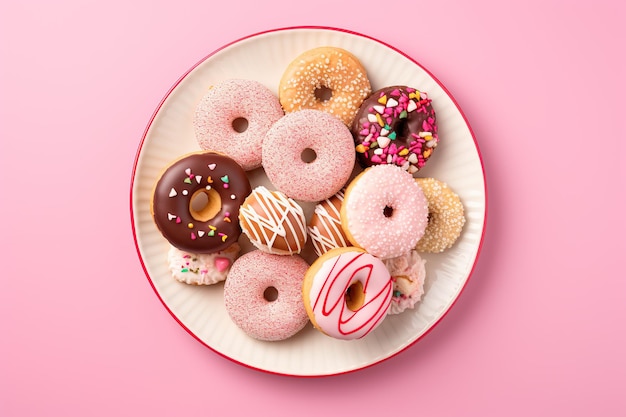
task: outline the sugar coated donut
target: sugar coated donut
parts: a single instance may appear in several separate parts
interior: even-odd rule
[[[421,298],[424,293],[424,283],[426,274],[425,261],[416,250],[412,250],[407,253],[398,257],[388,259],[384,261],[385,265],[391,274],[393,282],[393,294],[389,314],[398,314],[408,309],[412,309]]]
[[[361,338],[368,334],[380,324],[388,313],[392,295],[392,282],[390,274],[381,260],[359,248],[349,247],[330,250],[315,260],[305,275],[302,290],[304,305],[310,320],[317,329],[329,336],[345,340]]]
[[[460,235],[466,220],[464,216],[464,207],[459,196],[450,189],[447,184],[434,178],[415,178],[416,181],[423,191],[428,201],[429,212],[428,219],[428,223],[424,235],[417,243],[416,247],[418,251],[425,253],[439,253],[451,247],[456,241]]]
[[[419,239],[423,236],[427,223],[428,203],[421,189],[417,184],[411,174],[394,165],[376,165],[366,169],[352,180],[346,189],[345,196],[341,211],[342,225],[350,242],[372,254],[383,259],[399,256],[414,248]]]
[[[168,263],[170,271],[175,279],[180,282],[192,285],[211,285],[225,280],[232,264],[238,255],[241,249],[238,243],[234,243],[222,251],[208,254],[195,254],[183,251],[171,245],[168,254]]]
[[[205,151],[187,154],[172,162],[164,171],[156,182],[151,199],[151,211],[155,224],[164,237],[174,246],[182,250],[193,253],[211,253],[221,251],[237,241],[241,231],[238,220],[239,207],[251,191],[251,186],[244,170],[232,158],[218,153]]]
[[[263,143],[262,156],[263,166],[270,182],[279,190],[294,199],[309,202],[317,202],[332,196],[344,186],[351,174],[355,164],[355,154],[352,136],[348,128],[336,118],[319,110],[303,110],[287,114],[275,123],[269,130]],[[313,155],[310,160],[306,157],[307,152]]]
[[[411,87],[403,86],[392,86],[377,90],[363,102],[353,122],[352,129],[358,161],[364,167],[380,164],[394,164],[400,166],[410,173],[414,173],[421,169],[437,147],[438,139],[436,116],[430,100],[425,93]]]
[[[253,245],[259,249],[273,254],[288,255],[299,254],[302,250],[307,239],[306,220],[303,209],[297,202],[278,191],[271,191],[263,186],[257,186],[246,199],[240,208],[239,221],[243,232],[249,239]]]
[[[346,247],[350,245],[341,225],[340,210],[345,195],[342,190],[329,198],[322,201],[315,206],[313,213],[307,227],[309,236],[312,243],[315,254],[320,256],[330,250],[339,247]]]
[[[253,338],[266,341],[277,341],[286,339],[296,334],[310,321],[303,304],[301,291],[303,278],[309,266],[299,255],[287,256],[280,256],[254,250],[239,257],[232,266],[224,286],[224,299],[226,311],[236,325]]]
[[[288,66],[282,76],[279,86],[279,99],[284,111],[288,113],[305,109],[314,109],[328,112],[343,121],[346,126],[350,126],[359,107],[365,98],[371,94],[371,86],[365,69],[357,58],[349,52],[343,49],[335,47],[319,47],[304,52],[293,60]]]
[[[199,145],[203,150],[212,150],[224,153],[231,157],[247,171],[261,166],[261,152],[263,140],[267,131],[284,113],[276,95],[261,83],[252,80],[238,79],[228,79],[218,83],[208,90],[197,106],[193,120],[194,131]]]

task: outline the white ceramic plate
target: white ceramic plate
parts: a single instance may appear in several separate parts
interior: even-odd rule
[[[367,36],[337,29],[314,27],[300,27],[274,30],[247,37],[220,48],[201,61],[179,80],[160,104],[148,126],[138,151],[131,186],[131,217],[137,250],[147,276],[158,296],[173,316],[187,331],[212,350],[242,365],[273,373],[301,376],[318,376],[344,373],[364,368],[380,362],[404,350],[423,336],[446,314],[463,289],[476,262],[483,238],[486,212],[486,192],[483,168],[478,148],[467,121],[449,93],[431,74],[415,61],[396,49]],[[401,84],[412,86],[428,93],[438,116],[440,145],[419,175],[445,181],[461,198],[465,206],[467,222],[462,234],[454,247],[441,254],[425,255],[427,272],[424,297],[416,308],[387,318],[376,330],[360,340],[342,341],[325,336],[309,325],[296,336],[282,342],[261,342],[248,337],[231,321],[223,306],[223,285],[204,287],[190,286],[176,282],[168,272],[166,258],[168,244],[154,225],[149,210],[152,187],[160,171],[172,160],[185,153],[199,150],[192,127],[192,117],[196,105],[211,84],[230,78],[244,78],[257,80],[277,93],[279,81],[283,71],[295,56],[308,49],[326,45],[342,47],[356,55],[365,67],[374,90],[388,85]]]

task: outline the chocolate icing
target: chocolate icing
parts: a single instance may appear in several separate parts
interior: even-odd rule
[[[438,144],[437,126],[435,113],[430,100],[425,93],[406,86],[389,86],[376,91],[367,98],[360,107],[354,120],[351,131],[354,139],[358,162],[365,168],[373,165],[393,163],[412,173],[416,172],[423,167]]]
[[[185,156],[173,162],[164,172],[157,182],[153,193],[151,206],[154,221],[163,236],[174,246],[182,250],[194,253],[211,253],[223,250],[236,242],[241,232],[238,220],[239,209],[244,200],[251,192],[251,186],[244,170],[231,157],[211,152],[196,152]],[[207,206],[215,202],[215,194],[209,190],[214,190],[219,196],[222,204],[216,208],[217,213],[208,220],[202,219],[197,213],[194,217],[190,208],[193,194],[206,192],[209,200]]]

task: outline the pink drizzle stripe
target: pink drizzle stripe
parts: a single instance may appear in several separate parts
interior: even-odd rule
[[[326,332],[333,336],[348,339],[360,338],[372,331],[382,320],[386,316],[390,303],[393,285],[388,272],[382,263],[371,255],[360,252],[356,253],[344,253],[326,262],[333,262],[328,272],[324,272],[324,265],[316,278],[324,281],[314,299],[313,307],[318,325]],[[358,281],[362,284],[365,295],[365,302],[359,310],[353,311],[348,308],[345,301],[345,294],[350,285]]]

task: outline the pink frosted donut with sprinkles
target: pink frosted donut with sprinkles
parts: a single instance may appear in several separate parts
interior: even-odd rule
[[[378,327],[388,313],[391,303],[393,283],[389,272],[381,260],[359,248],[348,247],[332,249],[315,260],[305,276],[302,288],[304,304],[310,319],[314,326],[323,333],[334,338],[346,340],[362,338]]]
[[[251,191],[251,186],[245,171],[230,157],[213,152],[204,151],[187,154],[172,162],[168,165],[157,180],[151,198],[151,213],[156,226],[169,243],[181,250],[193,253],[211,253],[221,251],[236,242],[241,233],[238,218],[240,206]]]
[[[304,276],[310,265],[298,255],[286,256],[274,255],[256,249],[239,257],[232,266],[224,286],[224,300],[226,310],[233,322],[249,336],[259,340],[270,341],[279,341],[295,336],[309,321],[302,300],[301,289]]]
[[[278,189],[293,199],[308,202],[316,202],[331,197],[342,188],[350,177],[355,165],[355,154],[352,136],[348,128],[337,118],[320,110],[305,109],[285,115],[270,128],[263,143],[262,163],[269,181]]]
[[[354,139],[358,162],[364,167],[380,164],[395,164],[412,174],[422,169],[436,148],[439,141],[438,137],[436,116],[431,101],[425,92],[421,92],[414,88],[405,86],[392,86],[377,90],[363,102],[355,118],[351,129]]]
[[[169,269],[174,279],[182,283],[193,285],[211,285],[225,280],[234,261],[239,254],[241,249],[238,243],[234,243],[222,251],[206,254],[195,254],[183,251],[171,245],[168,254],[168,261]]]
[[[197,106],[193,120],[193,124],[197,141],[202,149],[225,153],[241,165],[244,170],[249,171],[261,166],[262,144],[265,135],[269,129],[284,113],[276,95],[261,83],[252,80],[238,79],[229,79],[218,83],[209,89]]]
[[[385,259],[400,256],[413,249],[425,232],[428,222],[428,202],[422,190],[411,174],[395,165],[376,165],[366,169],[352,180],[346,189],[341,210],[341,223],[347,238],[355,246],[360,247],[375,256]]]

